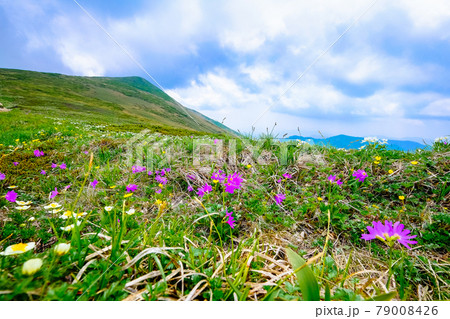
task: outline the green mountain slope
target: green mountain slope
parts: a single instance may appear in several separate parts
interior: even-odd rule
[[[59,74],[9,69],[0,69],[0,101],[6,108],[18,108],[26,112],[31,112],[49,116],[86,120],[92,123],[101,123],[138,130],[143,128],[147,128],[166,133],[184,133],[188,134],[197,132],[216,133],[214,134],[228,133],[235,134],[232,130],[197,112],[182,106],[162,91],[141,77],[91,77],[69,76]]]

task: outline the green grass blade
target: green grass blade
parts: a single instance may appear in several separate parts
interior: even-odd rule
[[[303,295],[303,300],[308,301],[320,301],[319,287],[316,278],[314,274],[304,259],[292,250],[290,248],[286,248],[288,259],[294,269],[298,284],[300,288]]]

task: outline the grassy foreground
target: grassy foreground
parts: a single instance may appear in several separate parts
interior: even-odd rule
[[[434,143],[433,150],[413,153],[386,150],[381,144],[369,144],[365,149],[349,151],[305,144],[282,146],[268,135],[258,139],[247,137],[241,140],[171,136],[154,133],[137,142],[135,133],[111,130],[106,126],[96,126],[28,115],[18,119],[12,112],[0,114],[1,133],[0,186],[0,283],[0,300],[375,300],[445,300],[450,298],[449,232],[450,228],[450,148],[448,144]],[[418,241],[408,249],[395,241],[391,248],[379,239],[364,241],[361,237],[373,221],[402,222]],[[136,153],[137,149],[143,151],[142,163],[132,163],[123,155]],[[363,182],[356,180],[352,173],[362,169],[368,174]],[[238,178],[232,193],[226,190],[231,178]],[[343,181],[341,186],[329,181],[330,174]],[[11,191],[18,195],[14,202],[10,201]]]

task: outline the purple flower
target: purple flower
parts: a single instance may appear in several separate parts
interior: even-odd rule
[[[2,173],[0,173],[0,180],[4,180],[6,177],[6,175]]]
[[[13,165],[16,166],[20,163],[17,162],[13,162]]]
[[[133,192],[137,190],[138,186],[135,184],[131,184],[126,187],[127,192]]]
[[[54,163],[52,163],[51,167],[54,168],[58,167],[58,165]]]
[[[232,229],[234,229],[235,221],[233,217],[232,216],[233,212],[228,212],[226,209],[226,217],[228,217],[228,220],[226,221]]]
[[[361,182],[364,182],[365,179],[368,175],[367,174],[364,170],[358,169],[360,170],[355,171],[352,176],[354,176],[356,179],[357,180]]]
[[[45,170],[41,170],[40,174],[45,175],[46,175],[46,171]]]
[[[281,183],[282,179],[281,181],[281,178],[277,180],[277,183]]]
[[[217,173],[213,173],[211,177],[211,179],[212,179],[214,183],[220,182],[221,184],[226,178],[226,174],[222,173],[222,172],[220,169]]]
[[[373,221],[373,227],[367,225],[367,229],[369,232],[369,234],[362,234],[361,238],[367,241],[374,239],[379,239],[384,242],[390,247],[391,247],[395,240],[397,241],[408,249],[412,248],[407,244],[415,244],[418,242],[410,240],[418,236],[417,235],[409,236],[411,230],[404,229],[404,225],[399,222],[393,223],[389,221],[385,221],[385,224],[379,221],[377,222]]]
[[[98,182],[95,178],[90,184],[93,188],[94,189],[95,189],[98,183]]]
[[[51,192],[50,197],[48,198],[52,199],[58,195],[59,193],[57,190],[56,186],[55,189],[55,190]]]
[[[288,179],[292,178],[292,175],[288,173],[287,173],[283,174],[284,179],[285,178]]]
[[[66,186],[65,186],[63,190],[66,191],[71,187],[71,184],[70,184]]]
[[[65,163],[63,163],[58,167],[61,169],[66,169],[67,167]]]
[[[230,175],[229,175],[225,183],[225,191],[231,194],[234,193],[234,190],[239,189],[240,189],[243,179],[241,177],[239,173],[236,172]]]
[[[214,139],[214,144],[217,144],[218,140],[219,139]]]
[[[152,175],[152,173],[149,169],[148,174],[148,175]]]
[[[132,166],[132,172],[134,173],[138,173],[146,171],[146,168],[143,166]]]
[[[192,186],[188,186],[188,189],[186,189],[190,192],[192,192],[194,190]]]
[[[84,154],[88,155],[90,153],[88,151],[84,151]]]
[[[155,180],[164,185],[168,184],[167,183],[167,178],[163,177],[162,177],[159,175],[158,174],[155,178]]]
[[[11,202],[15,202],[17,198],[17,193],[16,193],[13,191],[9,191],[9,193],[8,191],[5,197],[6,199],[7,200]]]
[[[327,179],[331,182],[329,183],[334,183],[336,180],[336,176],[335,175],[331,175],[327,177],[329,178]]]
[[[341,180],[342,179],[338,179],[336,182],[337,185],[341,186],[343,183]]]
[[[198,189],[197,195],[201,198],[203,197],[205,193],[210,192],[212,191],[212,187],[206,183],[205,185]]]
[[[284,194],[276,194],[275,197],[274,197],[277,204],[278,205],[280,205],[282,202],[286,197],[286,195]]]
[[[166,168],[166,170],[165,168],[166,172],[170,172],[171,170],[171,168]]]
[[[187,175],[188,178],[192,180],[195,180],[197,178],[193,175]]]
[[[44,152],[37,149],[37,150],[34,151],[34,155],[37,157],[44,156]]]
[[[155,193],[156,193],[160,194],[162,191],[162,189],[160,188],[156,190]]]

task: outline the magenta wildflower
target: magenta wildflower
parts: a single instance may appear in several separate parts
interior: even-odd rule
[[[4,180],[6,177],[6,175],[0,172],[0,180]]]
[[[282,201],[286,198],[286,195],[284,194],[276,194],[275,196],[275,200],[278,206],[279,205],[283,202]]]
[[[146,167],[142,166],[132,166],[132,172],[134,173],[138,173],[146,171]]]
[[[11,202],[15,202],[17,198],[17,193],[14,192],[14,191],[10,191],[6,193],[5,199]]]
[[[212,191],[212,187],[206,183],[205,185],[198,189],[197,195],[201,198],[203,197],[205,193],[210,192]]]
[[[166,168],[166,170],[165,168],[166,172],[170,172],[171,170],[171,168]]]
[[[338,179],[336,182],[337,185],[340,186],[344,183],[340,180],[342,179]]]
[[[214,139],[214,144],[217,144],[218,140],[219,139]]]
[[[239,189],[240,189],[243,179],[241,177],[239,173],[236,172],[230,175],[229,175],[225,183],[225,191],[231,194],[234,193],[234,190]]]
[[[17,162],[13,162],[13,165],[16,166],[20,163]]]
[[[192,186],[188,186],[187,190],[190,192],[192,192],[194,190]]]
[[[367,229],[369,232],[369,234],[362,234],[361,238],[367,241],[374,239],[379,239],[384,242],[391,248],[395,240],[397,241],[408,249],[412,248],[407,244],[415,244],[418,242],[410,240],[418,236],[417,235],[409,236],[411,230],[404,229],[404,225],[399,222],[393,223],[389,221],[385,221],[385,224],[379,221],[377,222],[373,221],[373,227],[367,225]]]
[[[235,222],[234,217],[232,217],[233,212],[228,212],[228,210],[226,210],[226,217],[228,217],[228,220],[225,222],[229,224],[232,229],[234,229]]]
[[[213,173],[211,177],[214,183],[220,182],[219,183],[225,182],[224,181],[226,178],[226,174],[224,174],[220,169],[217,173]]]
[[[67,167],[65,163],[63,163],[58,167],[61,169],[66,169]]]
[[[160,188],[156,190],[155,193],[156,193],[160,194],[162,191],[162,189]]]
[[[55,190],[51,192],[51,193],[49,198],[52,199],[58,195],[60,193],[57,191],[57,187],[55,187]]]
[[[336,176],[335,175],[331,175],[327,177],[329,178],[327,179],[331,182],[329,183],[334,183],[336,180]]]
[[[66,186],[65,186],[63,190],[66,191],[71,187],[71,184],[70,184]]]
[[[41,170],[40,174],[45,175],[46,175],[46,171],[45,170]]]
[[[158,174],[155,178],[155,180],[164,185],[168,184],[167,183],[167,178],[163,177],[162,177],[159,175]]]
[[[282,179],[281,178],[277,180],[277,183],[281,183]]]
[[[195,175],[187,175],[188,178],[192,180],[195,180],[196,179]]]
[[[88,151],[84,151],[84,154],[88,155],[90,153]]]
[[[138,186],[135,184],[131,184],[126,187],[127,192],[133,192],[137,190]]]
[[[37,149],[37,150],[34,151],[34,155],[37,157],[44,156],[44,152]]]
[[[94,189],[95,189],[98,183],[98,182],[95,178],[90,184],[93,188]]]
[[[148,173],[148,175],[152,175],[153,174],[152,171],[149,170]]]
[[[54,163],[53,164],[52,162],[51,167],[54,168],[58,167],[58,165]]]
[[[285,178],[288,179],[292,178],[292,175],[288,173],[287,173],[283,174],[284,179]]]
[[[360,170],[355,171],[352,176],[354,176],[356,179],[357,180],[361,182],[364,182],[365,178],[369,175],[363,170],[359,169]]]

